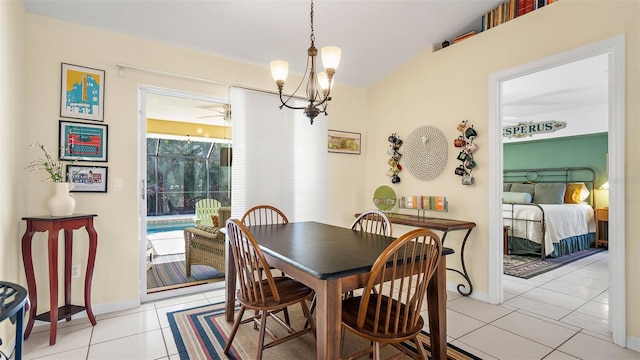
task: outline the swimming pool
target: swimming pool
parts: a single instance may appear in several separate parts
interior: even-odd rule
[[[195,223],[190,220],[188,221],[182,220],[178,221],[156,221],[147,223],[147,234],[172,231],[181,230],[188,227],[194,227]]]

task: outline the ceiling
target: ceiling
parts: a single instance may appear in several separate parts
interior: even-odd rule
[[[288,60],[291,72],[304,73],[310,31],[309,24],[310,2],[299,0],[278,1],[266,0],[48,0],[23,0],[29,12],[129,35],[205,52],[232,59],[267,67],[272,59]],[[315,0],[314,19],[316,46],[335,45],[342,48],[342,61],[336,73],[336,82],[366,89],[420,52],[447,39],[451,42],[455,36],[479,28],[481,16],[505,0],[376,0]],[[601,56],[510,80],[504,84],[503,100],[505,120],[513,122],[533,114],[552,112],[562,108],[607,102],[607,59]],[[153,118],[230,126],[223,120],[221,104],[160,96],[148,100],[147,116]],[[271,77],[265,69],[265,77]]]
[[[23,0],[29,12],[142,38],[149,39],[205,52],[232,59],[267,67],[272,60],[282,59],[290,62],[290,71],[303,74],[307,58],[306,51],[310,44],[310,0],[273,1],[269,0],[69,0]],[[342,48],[342,60],[336,72],[336,82],[361,88],[367,88],[422,51],[447,39],[452,42],[453,38],[470,30],[480,30],[481,16],[505,0],[415,0],[411,1],[391,0],[314,0],[314,28],[317,48],[333,44]]]

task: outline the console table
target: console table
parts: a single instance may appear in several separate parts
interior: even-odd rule
[[[97,247],[97,233],[93,226],[93,220],[97,215],[93,214],[85,215],[74,214],[69,216],[50,216],[22,217],[27,223],[26,231],[22,238],[22,252],[28,288],[29,299],[31,304],[29,320],[25,332],[24,338],[28,339],[34,324],[34,320],[38,320],[50,322],[50,346],[56,343],[57,322],[62,319],[71,320],[71,316],[85,310],[92,325],[96,326],[96,321],[91,308],[91,287]],[[50,305],[50,311],[37,316],[37,294],[32,255],[32,239],[35,232],[48,232],[48,258]],[[84,306],[71,305],[71,278],[73,231],[83,227],[87,230],[89,242],[88,258],[84,286]],[[58,237],[60,230],[64,230],[65,249],[64,270],[64,306],[58,307]]]
[[[467,287],[463,284],[458,284],[457,289],[460,294],[464,296],[469,296],[473,290],[471,280],[467,272],[464,260],[464,251],[467,240],[472,230],[477,225],[473,222],[413,215],[387,213],[387,217],[391,223],[416,227],[420,227],[443,232],[441,240],[443,247],[448,233],[452,231],[467,230],[461,245],[460,255],[461,259],[462,271],[448,267],[447,270],[453,271],[461,275],[467,281],[469,288],[467,293],[462,290]],[[358,217],[361,214],[357,213],[354,217]]]

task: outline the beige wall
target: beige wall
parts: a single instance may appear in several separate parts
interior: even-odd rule
[[[21,221],[19,217],[25,213],[27,199],[23,169],[26,163],[24,140],[26,129],[26,85],[28,77],[26,62],[27,15],[24,4],[20,2],[9,2],[1,1],[0,6],[0,129],[0,196],[2,203],[0,212],[0,280],[22,284],[26,289],[26,282],[23,274],[19,239],[24,228],[20,227]],[[0,348],[3,353],[8,354],[12,351],[15,338],[15,330],[8,320],[0,323],[0,339],[4,340]]]
[[[76,213],[97,213],[95,225],[99,235],[98,253],[93,281],[92,303],[99,309],[101,304],[128,304],[139,299],[138,186],[138,88],[142,85],[191,92],[224,98],[228,97],[228,87],[131,69],[127,69],[123,77],[118,76],[116,62],[273,91],[276,87],[267,68],[245,64],[201,53],[134,38],[37,15],[28,14],[28,68],[31,75],[28,84],[28,100],[24,105],[30,104],[28,112],[28,133],[14,151],[27,151],[27,144],[40,141],[50,149],[57,148],[59,109],[60,67],[63,62],[106,70],[105,122],[109,127],[109,141],[108,158],[110,190],[107,194],[76,193]],[[364,122],[365,94],[363,90],[335,85],[328,127],[352,131],[362,131]],[[340,195],[331,200],[330,209],[341,209],[330,214],[330,222],[340,222],[340,218],[356,212],[361,202],[357,196],[349,196],[361,192],[360,177],[343,179],[337,176],[329,186]],[[19,214],[12,215],[15,222],[19,215],[46,214],[45,202],[50,191],[35,179],[29,179],[28,207]],[[364,167],[364,156],[329,156],[331,171],[341,173],[351,169],[361,169],[356,174],[362,174]],[[76,231],[73,263],[86,264],[86,233]],[[42,242],[45,234],[37,234],[33,241],[40,241],[34,250],[40,263],[46,263],[46,252]],[[47,308],[48,290],[42,280],[38,285],[39,311]],[[123,178],[124,191],[118,192],[111,190],[114,178]],[[81,302],[81,291],[74,291],[73,297]],[[73,280],[73,285],[81,289],[81,280]],[[47,276],[41,266],[36,276]]]
[[[637,219],[640,215],[638,179],[640,174],[635,154],[635,139],[640,131],[638,118],[639,76],[638,72],[640,33],[640,4],[636,1],[561,1],[436,52],[425,51],[368,90],[369,136],[367,166],[365,176],[366,194],[371,194],[378,185],[389,184],[386,162],[387,136],[394,132],[405,138],[415,127],[429,125],[440,128],[451,142],[457,137],[456,124],[466,119],[478,130],[479,136],[475,142],[480,146],[473,158],[480,164],[474,171],[476,186],[462,187],[453,172],[458,163],[455,148],[449,143],[449,161],[443,175],[430,182],[418,181],[405,171],[401,172],[402,183],[394,187],[397,194],[426,194],[447,196],[450,208],[447,217],[472,221],[478,224],[466,246],[466,264],[474,285],[474,291],[488,292],[488,225],[491,215],[486,210],[488,191],[488,133],[489,76],[493,73],[621,34],[626,34],[626,131],[627,135],[626,194],[626,260],[627,268],[626,291],[627,335],[638,338],[640,334],[640,304],[639,272],[640,243],[636,235],[640,229]],[[450,234],[446,244],[455,248],[463,236]],[[449,274],[448,281],[460,282],[456,274]],[[446,259],[456,266],[456,258]]]

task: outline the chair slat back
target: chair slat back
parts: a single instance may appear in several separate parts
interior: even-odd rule
[[[441,256],[442,245],[438,236],[429,229],[418,229],[409,232],[396,239],[378,258],[374,264],[369,275],[360,304],[357,321],[357,326],[362,328],[366,321],[373,322],[373,328],[376,333],[391,335],[401,333],[416,326],[420,318],[420,313],[425,298],[427,286],[436,269]],[[385,282],[381,279],[397,279]],[[370,308],[374,303],[376,308]],[[377,293],[373,293],[374,287]],[[371,318],[372,313],[376,314]]]
[[[234,258],[234,263],[238,279],[238,286],[241,296],[249,302],[255,304],[266,304],[265,298],[266,286],[268,286],[269,290],[276,302],[280,302],[280,297],[272,275],[270,271],[264,271],[270,268],[254,237],[244,225],[238,219],[229,219],[226,224],[230,245]],[[266,282],[261,280],[266,278]]]
[[[195,212],[200,224],[205,225],[213,226],[212,215],[217,215],[218,210],[221,206],[221,204],[218,200],[208,198],[197,201],[195,205]],[[224,224],[220,224],[221,226]]]
[[[268,205],[258,205],[248,210],[242,217],[241,222],[246,226],[262,225],[281,224],[285,224],[289,222],[285,214],[280,210],[272,206]]]
[[[378,210],[368,210],[360,215],[351,225],[351,229],[375,234],[388,236],[392,236],[391,224],[387,216],[382,212]]]

